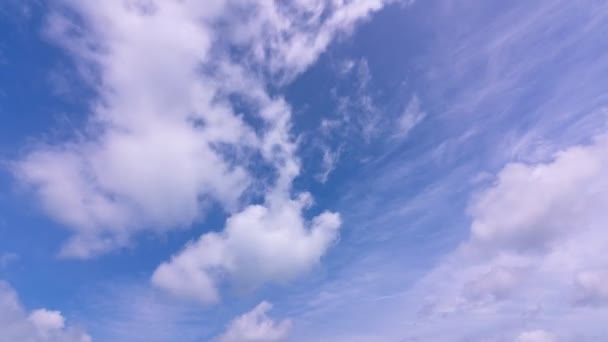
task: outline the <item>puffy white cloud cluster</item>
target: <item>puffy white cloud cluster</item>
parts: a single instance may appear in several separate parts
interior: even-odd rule
[[[425,319],[434,320],[484,319],[486,326],[504,325],[496,330],[506,331],[505,324],[517,326],[532,322],[544,322],[544,327],[553,332],[533,331],[521,334],[516,341],[539,341],[570,340],[585,333],[594,334],[599,313],[606,312],[608,258],[601,252],[608,248],[608,235],[604,229],[608,218],[608,138],[599,136],[591,144],[572,147],[559,152],[549,161],[536,164],[510,163],[499,172],[494,183],[473,198],[470,208],[472,219],[470,238],[422,280],[415,291],[423,293],[431,308],[424,313]],[[573,319],[583,320],[592,330],[585,332],[583,327],[565,323]]]
[[[337,237],[340,220],[338,214],[325,212],[307,222],[303,212],[309,201],[306,194],[294,199],[290,185],[300,171],[296,140],[291,135],[291,109],[281,96],[268,94],[267,85],[287,82],[317,59],[334,37],[347,32],[387,2],[383,0],[351,1],[300,0],[287,3],[279,1],[171,1],[137,0],[85,1],[63,0],[55,4],[46,32],[51,40],[69,52],[82,75],[96,92],[86,126],[67,141],[50,141],[33,145],[13,166],[14,175],[32,191],[46,212],[73,233],[60,252],[65,257],[89,258],[129,244],[135,234],[145,231],[161,232],[187,227],[203,218],[209,204],[218,204],[230,214],[224,232],[205,234],[158,268],[153,277],[154,283],[177,294],[209,301],[217,298],[216,285],[226,276],[256,285],[265,281],[284,281],[313,267]],[[263,194],[263,203],[250,205],[251,192]],[[260,169],[273,169],[272,173],[260,175]]]
[[[64,246],[63,253],[69,256],[88,257],[125,244],[134,232],[142,230],[164,230],[187,226],[203,215],[205,201],[214,200],[232,208],[249,183],[249,177],[241,165],[231,165],[216,149],[222,144],[237,146],[256,143],[253,134],[225,101],[216,97],[220,89],[197,71],[208,60],[212,41],[212,31],[198,23],[213,13],[212,8],[219,10],[219,2],[206,4],[204,10],[190,2],[116,1],[97,2],[85,1],[68,1],[64,4],[83,19],[80,27],[65,15],[57,13],[50,20],[49,35],[71,52],[82,69],[89,71],[100,97],[93,106],[89,126],[82,135],[69,142],[37,146],[15,165],[15,173],[23,182],[32,186],[48,213],[74,231],[74,237]]]
[[[291,328],[291,321],[287,320],[276,322],[266,314],[273,307],[270,303],[263,301],[250,311],[236,318],[228,325],[226,330],[221,336],[217,337],[216,341],[221,342],[274,342],[285,341]]]
[[[370,13],[377,11],[390,1],[382,0],[366,0],[362,1],[344,0],[331,1],[319,0],[299,0],[287,3],[279,1],[269,1],[261,2],[249,1],[231,2],[230,6],[251,11],[253,15],[244,20],[242,24],[228,28],[230,38],[239,46],[245,46],[247,50],[247,56],[263,69],[277,76],[282,80],[288,80],[314,62],[320,54],[324,51],[335,36],[350,31],[357,22],[368,17]]]
[[[79,329],[66,325],[65,320],[60,312],[43,309],[34,310],[29,313],[26,312],[19,302],[17,295],[9,285],[0,281],[0,341],[7,342],[21,341],[26,342],[88,342],[92,341],[91,337]]]
[[[167,262],[159,266],[152,277],[153,283],[176,294],[206,302],[218,300],[217,288],[223,277],[230,276],[240,284],[249,287],[254,287],[266,281],[283,282],[307,271],[318,262],[326,249],[336,240],[341,220],[336,213],[325,212],[313,218],[311,222],[303,222],[302,211],[309,200],[305,195],[296,200],[285,200],[269,206],[253,205],[230,217],[223,232],[205,234]]]

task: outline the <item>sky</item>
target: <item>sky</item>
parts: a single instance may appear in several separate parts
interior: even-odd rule
[[[507,1],[453,0],[300,0],[286,1],[222,0],[4,0],[0,5],[0,342],[180,341],[251,342],[304,341],[412,341],[555,342],[608,341],[608,230],[608,40],[608,3],[592,0]]]

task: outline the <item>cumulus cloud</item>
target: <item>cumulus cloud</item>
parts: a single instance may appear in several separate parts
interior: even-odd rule
[[[28,318],[34,325],[40,334],[40,335],[47,339],[54,331],[59,331],[63,329],[65,325],[65,320],[59,311],[53,311],[45,309],[38,309],[31,312]]]
[[[412,242],[411,248],[401,252],[400,265],[422,270],[430,263],[437,264],[422,281],[363,312],[378,312],[381,318],[358,317],[353,311],[359,311],[365,296],[345,294],[344,288],[361,291],[361,285],[337,287],[332,305],[324,305],[322,314],[315,313],[316,327],[337,315],[345,315],[367,328],[374,327],[390,340],[403,340],[402,335],[411,335],[415,341],[513,341],[521,331],[544,327],[562,341],[600,341],[605,339],[606,307],[602,300],[601,276],[606,264],[607,233],[606,140],[591,138],[605,131],[606,117],[604,91],[596,85],[603,82],[577,82],[582,79],[595,80],[607,64],[597,57],[597,45],[605,29],[606,6],[590,1],[583,7],[564,0],[538,6],[512,6],[498,10],[470,1],[458,6],[439,6],[433,14],[444,19],[432,25],[444,38],[428,56],[422,75],[434,74],[430,93],[442,92],[446,100],[436,114],[448,132],[416,144],[417,153],[404,152],[394,157],[384,172],[373,172],[389,190],[376,199],[380,206],[367,205],[372,217],[393,216],[381,233]],[[411,193],[399,194],[408,177],[401,177],[401,188],[395,189],[396,170],[400,168],[419,185],[418,175],[428,174],[427,189],[432,189],[433,196],[417,196],[411,201]],[[461,224],[459,213],[462,195],[471,185],[480,190],[469,200],[471,225]],[[394,284],[400,273],[406,286],[417,276],[398,271],[375,282],[378,287]],[[491,183],[484,179],[472,185],[467,178],[478,172],[481,165],[492,170]],[[441,260],[434,259],[460,237],[467,242]],[[450,152],[438,168],[426,159],[437,151]],[[554,70],[555,82],[537,82],[547,75],[547,70]],[[382,268],[384,261],[362,267],[360,272]],[[569,32],[568,39],[554,39],[557,31]],[[399,217],[385,208],[392,201]],[[450,72],[436,72],[439,65],[449,66]],[[353,277],[350,273],[341,279],[345,283]],[[409,227],[415,231],[404,235],[404,227]],[[371,240],[367,231],[359,238]],[[343,307],[332,311],[335,301]],[[480,65],[492,66],[480,71]],[[380,251],[387,244],[377,244]],[[412,313],[409,308],[421,308]]]
[[[505,257],[509,253],[515,258],[519,257],[520,264],[525,267],[525,259],[543,260],[543,268],[551,272],[560,272],[557,263],[562,262],[561,272],[585,271],[585,267],[599,267],[608,261],[601,258],[589,259],[584,247],[596,250],[607,242],[601,229],[602,223],[607,218],[605,210],[608,206],[608,184],[604,176],[608,170],[608,155],[606,151],[608,139],[600,137],[587,146],[575,146],[557,153],[550,162],[529,165],[518,163],[509,164],[499,173],[493,186],[480,193],[474,200],[470,211],[473,218],[471,226],[471,240],[462,248],[468,252]]]
[[[0,327],[0,341],[5,342],[23,341],[26,342],[49,342],[53,341],[70,342],[88,342],[92,341],[91,337],[79,329],[66,325],[65,319],[60,312],[43,309],[34,310],[28,314],[19,302],[17,295],[9,285],[0,281]]]
[[[530,248],[535,249],[546,247],[556,238],[570,234],[575,229],[585,229],[579,225],[587,223],[590,218],[596,219],[606,204],[606,197],[604,191],[606,185],[601,176],[606,170],[608,155],[602,150],[606,148],[605,138],[593,145],[586,147],[574,147],[559,153],[551,163],[531,165],[516,163],[507,165],[498,175],[495,186],[482,193],[475,201],[471,210],[474,219],[471,227],[473,238],[481,244],[500,244],[507,248],[522,249]]]
[[[608,182],[605,176],[608,172],[608,139],[602,135],[587,145],[574,146],[561,151],[545,162],[535,164],[509,163],[497,175],[494,183],[473,197],[470,207],[472,219],[469,239],[419,282],[414,292],[427,299],[425,319],[459,320],[463,317],[485,320],[487,326],[495,325],[504,331],[505,326],[521,324],[526,320],[548,320],[557,330],[569,336],[588,333],[566,323],[574,319],[584,320],[589,324],[599,318],[592,312],[605,310],[606,298],[606,269],[608,259],[600,252],[608,248],[608,236],[605,232],[605,223],[608,219]],[[544,332],[532,331],[519,336],[517,341],[554,341]],[[585,312],[577,309],[581,306],[593,311]],[[460,331],[471,329],[463,326]]]
[[[355,24],[365,19],[372,13],[380,9],[387,3],[392,1],[380,0],[369,0],[361,1],[341,0],[328,2],[323,0],[298,0],[287,5],[278,1],[257,2],[252,6],[252,2],[247,1],[242,3],[242,7],[251,9],[255,14],[242,25],[236,26],[232,31],[233,39],[241,44],[253,42],[248,55],[266,70],[284,80],[288,80],[311,64],[324,51],[335,36],[350,31]]]
[[[161,232],[184,227],[204,218],[205,209],[211,202],[218,203],[229,212],[239,211],[248,191],[263,188],[262,192],[288,193],[291,181],[299,172],[294,140],[290,135],[290,109],[283,99],[265,92],[268,83],[289,81],[317,59],[335,36],[350,31],[356,24],[384,5],[384,0],[342,1],[301,0],[287,4],[277,1],[208,1],[203,5],[195,1],[109,1],[99,2],[64,0],[59,2],[48,21],[47,34],[51,40],[69,52],[84,78],[89,81],[96,93],[87,125],[69,141],[38,143],[12,165],[17,180],[31,189],[47,213],[72,231],[72,238],[63,246],[62,254],[71,257],[91,257],[128,244],[134,234],[145,230]],[[269,184],[258,185],[257,168],[251,165],[265,163],[277,170],[278,178]],[[248,104],[245,114],[236,110],[231,102],[235,95]]]
[[[218,299],[218,284],[227,277],[239,284],[250,287],[255,287],[266,281],[283,282],[294,278],[298,275],[306,272],[316,265],[329,246],[336,240],[341,219],[338,214],[325,212],[306,222],[302,217],[302,211],[309,204],[310,198],[304,195],[296,200],[284,200],[266,205],[252,205],[233,215],[227,221],[225,229],[222,233],[207,233],[188,245],[185,249],[157,268],[152,277],[152,282],[157,286],[168,290],[180,296],[196,299],[202,302],[210,302]]]
[[[274,342],[285,341],[291,328],[291,321],[287,320],[283,320],[279,322],[275,321],[266,314],[273,307],[270,303],[263,301],[250,311],[236,318],[228,325],[226,330],[221,336],[217,337],[216,341],[221,342]]]
[[[206,199],[216,200],[228,208],[235,206],[240,195],[248,185],[248,176],[241,166],[230,164],[215,147],[222,144],[237,145],[250,143],[250,131],[224,101],[214,99],[217,89],[207,83],[196,71],[207,60],[210,48],[211,32],[203,25],[198,24],[212,8],[209,3],[205,11],[193,7],[192,3],[108,1],[103,3],[65,1],[65,5],[84,20],[80,27],[59,11],[49,19],[49,35],[72,54],[80,67],[91,73],[100,98],[93,104],[89,125],[74,141],[51,145],[40,144],[15,164],[14,172],[22,182],[32,187],[47,213],[74,231],[73,238],[64,246],[63,253],[69,256],[88,257],[125,244],[134,232],[144,229],[163,230],[187,226],[202,215]]]

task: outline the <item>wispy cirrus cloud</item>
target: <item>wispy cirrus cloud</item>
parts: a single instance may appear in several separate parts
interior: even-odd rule
[[[268,207],[257,205],[250,206],[241,212],[233,215],[227,221],[225,229],[221,234],[208,233],[176,255],[169,261],[160,265],[154,273],[152,279],[153,283],[176,294],[206,302],[212,302],[218,299],[217,289],[223,277],[230,276],[243,287],[254,288],[267,281],[282,283],[306,272],[319,263],[321,255],[336,241],[341,221],[336,213],[325,212],[317,216],[310,223],[302,222],[302,211],[309,203],[310,199],[305,196],[295,200],[281,199],[279,203],[273,203]]]
[[[371,334],[373,338],[445,341],[471,340],[512,341],[521,338],[550,337],[556,340],[599,340],[603,335],[600,321],[605,312],[603,295],[604,259],[597,256],[606,241],[598,226],[604,219],[606,186],[604,182],[606,117],[605,83],[600,76],[608,66],[600,54],[607,10],[603,4],[589,2],[586,7],[566,2],[532,5],[520,3],[502,8],[473,1],[458,6],[454,3],[427,3],[425,10],[433,10],[440,20],[429,29],[437,36],[429,41],[421,72],[423,81],[412,92],[425,99],[426,120],[416,128],[416,142],[396,149],[361,168],[342,202],[345,231],[349,231],[334,254],[341,256],[339,270],[343,271],[303,297],[328,304],[307,307],[302,315],[307,328],[295,332],[302,339],[321,338],[340,340],[345,330],[322,325],[330,317],[345,315],[364,326],[357,335]],[[360,311],[378,313],[378,317],[361,317]],[[353,281],[361,274],[374,274],[364,281]],[[577,325],[568,324],[569,320],[585,323]]]
[[[600,138],[590,146],[575,146],[561,152],[550,163],[529,165],[518,163],[508,164],[498,175],[494,184],[476,196],[471,203],[472,222],[470,239],[462,244],[456,252],[447,258],[417,286],[417,291],[422,291],[433,306],[425,318],[436,324],[464,314],[473,317],[486,314],[485,320],[521,326],[546,319],[555,322],[564,322],[578,315],[597,328],[599,323],[588,316],[587,309],[576,308],[581,304],[580,298],[595,298],[591,301],[600,305],[601,290],[594,286],[594,279],[599,279],[608,262],[595,252],[604,248],[607,242],[600,228],[605,218],[607,185],[603,178],[607,165],[605,138]],[[550,328],[567,338],[588,332],[580,331],[578,327],[552,323]],[[539,308],[532,318],[525,316],[532,305]],[[575,286],[575,279],[583,280],[586,285]]]

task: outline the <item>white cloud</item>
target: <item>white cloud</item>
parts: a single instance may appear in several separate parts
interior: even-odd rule
[[[603,190],[606,185],[601,176],[607,170],[608,156],[603,150],[607,145],[604,139],[589,147],[574,147],[559,153],[551,163],[531,165],[517,163],[509,164],[499,173],[495,186],[481,194],[475,201],[471,209],[474,220],[471,227],[473,239],[483,244],[501,244],[508,248],[522,249],[547,247],[555,238],[570,234],[574,228],[601,214],[607,199]]]
[[[398,120],[398,132],[397,134],[401,137],[407,137],[412,130],[416,126],[426,117],[426,113],[420,108],[420,101],[418,96],[414,95],[410,100],[406,107],[401,115]]]
[[[252,44],[249,50],[249,56],[265,69],[285,80],[289,80],[314,62],[320,54],[324,51],[335,36],[352,30],[355,24],[365,19],[372,13],[380,9],[390,1],[382,0],[367,0],[361,1],[341,0],[328,2],[324,0],[299,0],[286,5],[279,1],[252,2],[244,2],[241,6],[245,8],[249,7],[252,12],[256,14],[243,24],[235,27],[232,33],[234,40],[242,44]]]
[[[70,8],[82,16],[86,26],[81,28],[58,13],[50,21],[49,34],[72,53],[78,63],[94,72],[95,84],[100,97],[94,106],[89,125],[82,138],[56,146],[39,145],[14,166],[17,177],[33,188],[47,212],[74,231],[74,237],[64,246],[63,253],[69,256],[88,257],[125,244],[134,232],[144,229],[163,230],[187,226],[201,217],[206,200],[216,200],[228,208],[233,208],[250,180],[241,166],[233,166],[214,148],[219,144],[238,146],[251,144],[254,139],[251,132],[225,102],[214,100],[217,90],[196,71],[208,58],[211,34],[208,28],[199,24],[202,14],[189,3],[169,2],[155,3],[149,13],[128,2],[112,1],[101,3],[67,1]]]
[[[594,333],[583,329],[601,326],[596,313],[605,312],[608,295],[605,284],[608,260],[601,251],[608,249],[608,235],[604,230],[604,224],[608,219],[608,181],[605,176],[608,172],[608,138],[599,136],[591,144],[571,147],[558,153],[548,161],[535,164],[512,163],[505,166],[497,175],[494,183],[472,198],[470,210],[472,218],[470,238],[419,282],[410,294],[426,300],[423,321],[434,322],[441,320],[446,327],[466,319],[473,320],[484,319],[484,325],[505,333],[526,322],[545,322],[561,336],[582,336]],[[460,326],[453,331],[460,336],[481,332],[480,326]],[[538,332],[521,334],[519,341],[545,341],[546,336]],[[573,320],[585,320],[585,327],[568,324]]]
[[[31,342],[49,342],[53,341],[70,342],[88,342],[92,341],[91,337],[82,331],[70,326],[66,326],[64,317],[57,311],[52,311],[45,309],[38,309],[33,311],[28,314],[23,308],[19,302],[16,294],[5,282],[0,282],[0,328],[0,342],[12,342],[16,341]]]
[[[287,320],[276,322],[266,314],[273,306],[269,303],[264,301],[259,304],[252,310],[238,317],[231,322],[224,333],[215,340],[219,342],[277,342],[286,340],[291,328],[291,322]]]
[[[316,176],[317,180],[322,183],[326,183],[330,175],[334,170],[339,160],[341,153],[341,148],[339,148],[335,151],[333,151],[327,147],[322,147],[323,152],[322,156],[321,165],[321,170]]]
[[[386,243],[378,243],[378,250],[387,249],[384,255],[396,255],[402,266],[371,283],[385,291],[371,291],[372,286],[350,285],[353,272],[338,276],[344,285],[335,290],[337,298],[323,305],[323,313],[314,312],[307,317],[312,337],[340,336],[344,328],[333,318],[340,317],[367,332],[374,329],[388,340],[403,340],[404,335],[412,337],[412,341],[513,341],[521,331],[544,327],[564,341],[600,341],[605,338],[606,307],[602,304],[601,291],[593,282],[580,286],[579,273],[606,270],[604,251],[608,245],[604,222],[606,222],[606,142],[590,141],[590,137],[605,131],[606,118],[604,90],[598,77],[606,70],[606,60],[597,58],[597,43],[605,30],[606,6],[591,1],[582,7],[566,1],[511,7],[491,17],[474,0],[456,5],[444,1],[432,14],[438,18],[432,29],[446,38],[430,44],[432,52],[424,55],[420,75],[430,77],[430,93],[444,96],[433,119],[441,126],[433,138],[426,137],[411,150],[391,156],[383,172],[371,172],[358,194],[368,197],[370,219],[360,213],[363,206],[353,206],[353,196],[345,206],[353,213],[355,226],[374,227],[352,237],[365,241],[366,256],[376,246],[367,241],[380,234],[388,235],[402,250],[390,249]],[[484,189],[470,201],[475,229],[462,222],[459,214],[463,195],[470,189],[470,176],[480,167],[495,170],[506,162],[514,161],[498,174],[492,185],[483,180]],[[404,185],[421,186],[419,175],[433,183],[426,188],[442,189],[437,196],[411,196],[419,192]],[[390,300],[382,300],[380,304],[362,304],[370,293],[386,293],[396,283],[401,284]],[[430,262],[438,265],[417,286],[409,286]],[[444,260],[435,259],[461,239],[472,238]],[[376,264],[361,266],[359,271],[383,269],[387,258],[379,258]],[[428,160],[434,149],[443,152],[439,167]],[[563,160],[551,156],[556,149],[567,155]],[[555,39],[555,32],[569,32],[565,39]],[[592,171],[594,160],[603,165],[600,172]],[[550,69],[555,82],[542,81]],[[374,312],[373,317],[355,314],[359,312]],[[402,169],[400,178],[390,169]],[[334,323],[324,332],[328,319]],[[587,297],[596,305],[589,305],[583,298]],[[422,59],[410,56],[414,64]],[[586,144],[570,149],[568,147],[585,142]]]
[[[159,266],[153,275],[152,282],[157,286],[165,289],[177,295],[198,300],[202,302],[210,302],[218,299],[218,286],[226,277],[242,286],[255,287],[265,282],[284,282],[308,271],[319,262],[321,257],[337,238],[340,219],[338,214],[325,212],[315,217],[308,223],[302,217],[302,210],[308,206],[310,199],[304,195],[296,200],[284,199],[264,205],[252,205],[233,215],[227,220],[225,230],[220,233],[206,233],[168,261]]]
[[[556,340],[553,335],[543,330],[533,330],[529,331],[523,332],[516,338],[515,342],[555,342]]]
[[[32,189],[42,206],[54,219],[68,227],[74,233],[62,250],[63,255],[73,257],[90,257],[128,244],[133,235],[145,230],[162,231],[188,226],[204,217],[208,202],[218,202],[229,212],[237,211],[242,205],[243,196],[257,177],[251,167],[252,157],[259,153],[279,172],[273,186],[262,184],[263,191],[287,199],[292,180],[300,171],[294,140],[290,135],[290,108],[281,98],[268,95],[265,89],[268,82],[290,80],[316,60],[335,36],[350,31],[355,24],[383,6],[385,0],[339,1],[304,0],[286,4],[277,1],[257,2],[208,1],[203,5],[195,1],[106,1],[102,3],[65,0],[49,19],[48,36],[72,55],[81,72],[98,93],[87,126],[70,141],[36,145],[12,166],[16,178]],[[235,113],[229,99],[229,94],[245,98],[252,113]],[[250,115],[263,121],[262,128],[250,126],[244,118]],[[245,9],[253,15],[242,18],[235,15]],[[242,55],[229,53],[232,47],[238,47]],[[259,77],[267,73],[268,79]]]
[[[314,177],[321,183],[325,183],[336,167],[342,154],[351,154],[347,151],[355,151],[360,152],[362,141],[367,148],[373,142],[378,141],[382,132],[392,133],[394,125],[391,118],[383,114],[383,108],[379,105],[377,93],[372,81],[372,74],[368,62],[365,58],[355,61],[350,59],[342,62],[335,71],[342,79],[346,91],[341,90],[342,86],[332,88],[331,94],[335,101],[336,113],[330,118],[325,118],[320,121],[319,128],[320,136],[311,136],[310,140],[311,144],[317,145],[320,153],[319,170]]]

